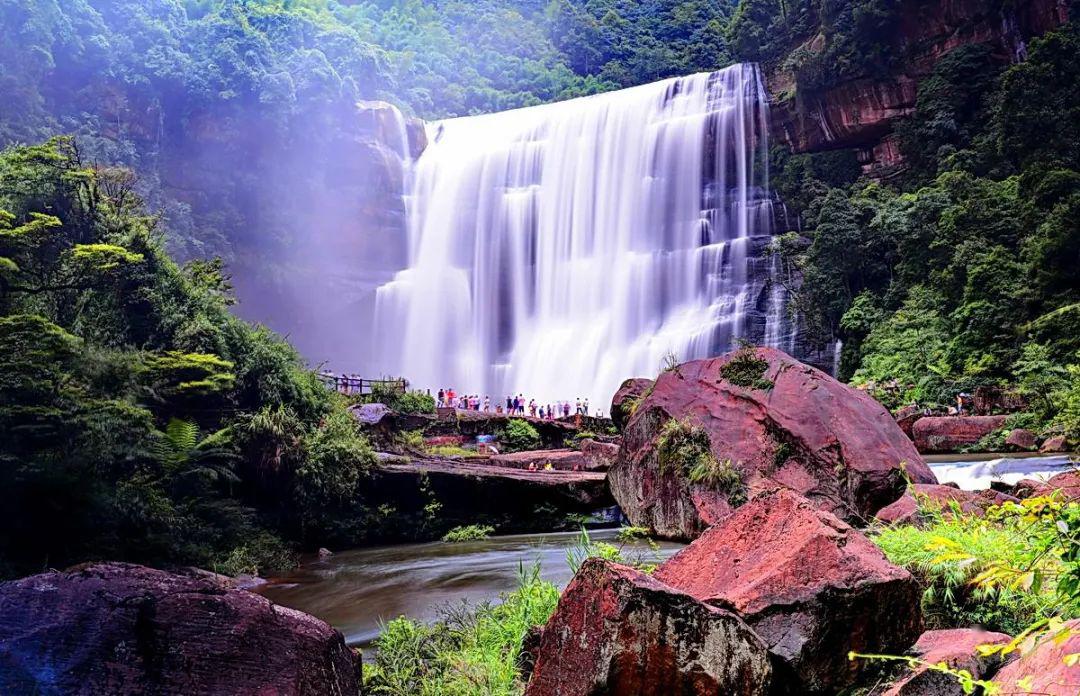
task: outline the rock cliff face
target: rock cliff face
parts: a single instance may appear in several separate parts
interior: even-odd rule
[[[911,114],[914,109],[919,81],[931,73],[936,62],[949,51],[963,45],[986,44],[1002,62],[1014,62],[1025,57],[1026,41],[1069,20],[1066,0],[1020,0],[1014,3],[997,3],[986,0],[902,0],[901,22],[896,27],[895,50],[903,57],[891,75],[881,79],[867,77],[849,80],[815,95],[801,95],[796,99],[783,97],[792,94],[792,76],[777,66],[767,76],[768,87],[774,101],[771,114],[773,137],[799,153],[845,148],[858,148],[864,168],[871,172],[884,174],[902,162],[902,156],[891,132],[897,119]]]

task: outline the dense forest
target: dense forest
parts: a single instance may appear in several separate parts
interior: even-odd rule
[[[776,153],[777,189],[784,200],[802,211],[806,231],[781,237],[775,246],[800,282],[795,290],[797,309],[812,332],[844,339],[842,377],[879,387],[875,394],[893,408],[914,401],[924,405],[948,404],[957,394],[982,385],[1019,386],[1032,406],[1032,413],[1017,418],[1032,426],[1053,424],[1075,434],[1080,423],[1080,216],[1080,72],[1080,27],[1075,20],[1031,43],[1027,60],[1009,67],[994,61],[985,46],[967,46],[948,53],[919,87],[916,112],[898,128],[907,169],[887,182],[858,179],[841,152],[790,157],[784,150]]]
[[[6,2],[0,10],[0,82],[7,97],[0,106],[0,144],[33,144],[53,135],[74,134],[87,161],[134,167],[140,174],[140,191],[153,211],[160,211],[168,222],[168,247],[182,258],[218,256],[243,265],[274,264],[286,275],[299,245],[309,240],[300,221],[320,202],[327,175],[315,169],[349,170],[334,153],[355,128],[355,101],[383,98],[420,117],[432,118],[479,113],[563,99],[729,64],[722,31],[731,7],[725,0],[602,2],[507,0],[428,2],[417,0],[347,3],[324,0],[91,0]],[[338,180],[329,183],[341,199],[366,195]]]
[[[359,488],[373,457],[341,398],[326,389],[289,346],[265,330],[245,324],[230,314],[230,288],[219,261],[193,261],[180,268],[161,250],[161,233],[133,191],[133,177],[123,169],[88,169],[72,139],[55,139],[43,145],[9,149],[0,156],[0,422],[0,480],[12,507],[0,537],[3,574],[97,558],[136,558],[153,563],[188,562],[233,573],[289,565],[291,552],[279,535],[299,540],[309,533],[322,538],[344,507],[360,517]]]

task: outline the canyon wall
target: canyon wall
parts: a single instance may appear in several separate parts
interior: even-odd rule
[[[892,130],[898,120],[914,112],[919,81],[930,75],[937,61],[948,52],[963,45],[982,44],[989,46],[994,56],[1003,62],[1016,62],[1025,58],[1027,41],[1069,20],[1067,0],[1022,0],[1000,9],[988,0],[902,0],[901,18],[895,29],[894,52],[901,57],[886,77],[862,77],[846,80],[812,95],[795,89],[794,75],[780,63],[767,70],[766,81],[772,100],[772,128],[774,140],[786,144],[797,153],[856,148],[866,173],[886,177],[902,164],[902,154]],[[819,50],[824,39],[820,36],[808,40],[800,49]]]

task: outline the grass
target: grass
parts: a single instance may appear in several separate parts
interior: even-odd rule
[[[621,529],[618,538],[618,545],[592,540],[586,529],[582,527],[575,545],[568,548],[566,554],[567,564],[575,574],[583,563],[590,558],[599,558],[633,567],[643,572],[651,574],[659,564],[658,545],[648,537],[649,529],[631,527]],[[644,549],[640,544],[641,540],[645,542]]]
[[[442,541],[452,543],[483,540],[488,538],[495,531],[494,527],[485,525],[474,525],[461,526],[453,528],[442,537]]]
[[[442,620],[430,627],[404,617],[389,622],[376,642],[376,656],[374,664],[365,667],[365,693],[382,696],[518,696],[523,689],[517,666],[523,639],[530,628],[544,624],[554,611],[560,595],[556,585],[539,579],[539,565],[528,571],[521,570],[518,590],[503,596],[501,603],[483,605],[471,610],[446,610]]]
[[[402,616],[386,624],[375,644],[375,662],[365,664],[365,693],[376,696],[520,696],[525,689],[518,668],[524,636],[533,628],[545,624],[554,612],[561,593],[555,585],[540,578],[538,564],[527,570],[520,568],[518,589],[501,597],[501,603],[486,603],[474,608],[464,604],[444,609],[441,619],[433,625],[426,625]],[[620,546],[594,541],[583,528],[576,545],[568,550],[567,562],[574,571],[588,558],[601,557],[649,572],[655,568],[657,546],[649,540],[647,547],[653,558],[641,553],[641,540],[646,530],[628,528],[620,536]]]
[[[735,467],[730,459],[718,460],[711,455],[698,457],[693,466],[688,470],[688,477],[691,483],[700,485],[722,492],[733,507],[740,506],[747,501],[746,487],[743,481],[741,472]]]
[[[658,438],[658,461],[661,474],[671,470],[682,472],[692,484],[699,485],[719,491],[727,497],[732,506],[738,506],[746,502],[746,489],[741,473],[731,460],[718,461],[711,451],[711,441],[706,431],[686,420],[672,419],[665,423]]]

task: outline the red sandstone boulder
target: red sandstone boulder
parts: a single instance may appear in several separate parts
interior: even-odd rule
[[[1063,453],[1069,451],[1068,442],[1066,436],[1062,435],[1058,435],[1049,438],[1044,442],[1040,448],[1040,452],[1045,453]]]
[[[989,507],[1007,502],[1019,502],[1019,498],[993,490],[988,490],[977,492],[965,491],[951,486],[928,484],[914,484],[901,498],[878,512],[875,518],[881,522],[894,525],[908,525],[920,523],[920,502],[947,513],[955,503],[963,513],[979,516],[983,516]]]
[[[890,563],[881,551],[859,532],[790,490],[778,489],[755,498],[659,567],[653,577],[706,603],[735,609],[763,640],[774,658],[774,681],[791,693],[836,693],[855,681],[861,665],[848,659],[848,652],[899,654],[908,648],[921,632],[920,588],[909,572]]]
[[[661,537],[691,539],[729,514],[740,499],[705,483],[691,483],[685,465],[660,466],[660,435],[667,422],[675,419],[702,429],[708,436],[712,456],[736,471],[747,497],[779,485],[796,490],[821,507],[849,521],[867,518],[902,495],[906,485],[902,467],[915,482],[936,483],[934,476],[886,409],[872,398],[773,348],[744,349],[719,358],[690,362],[663,373],[625,426],[620,458],[608,475],[613,495],[634,525],[652,528]],[[761,370],[748,381],[738,375]]]
[[[1032,451],[1036,449],[1037,445],[1037,439],[1035,434],[1029,430],[1021,428],[1017,428],[1010,431],[1005,440],[1006,447],[1012,451]]]
[[[1060,491],[1060,493],[1066,500],[1080,500],[1080,471],[1068,471],[1054,476],[1047,481],[1045,490],[1039,495],[1048,495],[1056,491]]]
[[[632,378],[624,381],[612,399],[610,410],[611,418],[616,428],[621,432],[632,414],[631,403],[639,401],[651,388],[654,382],[645,378]]]
[[[233,588],[227,578],[199,571],[175,574],[124,563],[102,563],[75,567],[63,572],[51,572],[0,584],[0,693],[131,694],[247,694],[356,696],[360,691],[359,659],[336,630],[313,616],[275,605],[263,597]]]
[[[913,427],[914,442],[920,453],[945,453],[956,452],[965,447],[973,445],[985,436],[1003,427],[1007,416],[943,416],[918,418]]]
[[[585,459],[586,470],[603,471],[608,471],[617,460],[619,452],[619,445],[590,439],[585,439],[579,444],[579,448]]]
[[[890,525],[900,526],[917,525],[921,520],[920,509],[916,497],[909,491],[903,494],[900,498],[878,512],[874,518],[878,521]]]
[[[994,645],[1010,643],[1011,637],[1005,634],[987,632],[980,629],[931,630],[922,635],[910,652],[925,663],[934,665],[943,663],[954,670],[966,670],[976,679],[981,679],[991,674],[1000,662],[1000,658],[996,656],[988,657],[980,656],[977,650],[980,645]],[[890,687],[882,696],[964,696],[965,692],[955,677],[930,669],[925,664],[913,670]]]
[[[597,558],[585,562],[558,602],[557,609],[543,630],[537,658],[524,696],[754,696],[768,694],[771,670],[768,654],[760,639],[734,613],[701,603],[633,569]]]
[[[1052,490],[1046,482],[1030,479],[1023,479],[1013,487],[1012,494],[1020,500],[1043,495],[1048,495]]]
[[[894,414],[894,418],[901,429],[910,439],[913,439],[913,426],[915,421],[922,417],[922,410],[918,406],[910,405],[900,409]]]
[[[1064,662],[1067,655],[1080,653],[1080,621],[1073,620],[1065,624],[1074,634],[1059,642],[1050,637],[1042,637],[1037,643],[1031,642],[1024,646],[1022,657],[1002,668],[993,679],[1000,686],[1002,695],[1025,694],[1037,694],[1041,696],[1076,696],[1080,689],[1080,664],[1069,666]],[[1020,681],[1027,680],[1022,687]]]

